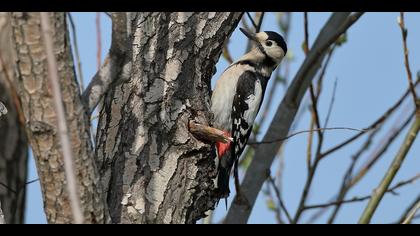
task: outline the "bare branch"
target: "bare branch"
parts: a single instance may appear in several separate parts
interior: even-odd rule
[[[131,66],[131,62],[125,60],[123,55],[126,53],[127,39],[126,13],[113,13],[112,18],[112,41],[110,50],[99,70],[94,76],[82,96],[82,100],[88,113],[91,114],[103,96],[113,84],[115,85],[117,78],[120,83],[129,78],[129,73]]]
[[[380,131],[380,127],[371,132],[368,137],[365,141],[360,147],[358,151],[352,156],[352,162],[347,170],[342,182],[336,201],[340,202],[344,199],[349,191],[353,187],[371,170],[373,166],[383,155],[388,149],[391,145],[398,137],[401,132],[408,126],[414,115],[413,113],[407,117],[406,117],[404,121],[398,119],[395,123],[394,127],[390,128],[390,133],[384,138],[386,139],[380,141],[379,145],[376,149],[370,156],[370,157],[354,175],[353,172],[358,161],[364,152],[368,150],[370,145],[372,144],[375,137]],[[329,225],[333,223],[341,207],[341,204],[337,204],[334,209],[328,220]],[[404,115],[407,112],[403,112]]]
[[[81,94],[84,90],[84,79],[82,70],[80,57],[77,40],[76,28],[71,14],[69,13],[67,13],[67,15],[69,19],[70,25],[72,30],[71,31],[72,33],[73,43],[75,54],[77,66],[77,71],[79,76],[80,88],[80,90]]]
[[[367,195],[369,196],[359,197],[355,197],[351,199],[347,200],[343,200],[331,202],[330,203],[313,205],[305,206],[304,209],[306,210],[319,208],[323,208],[340,205],[342,204],[360,202],[365,201],[371,199],[371,195]],[[400,188],[409,184],[411,184],[420,179],[420,174],[418,174],[413,177],[407,180],[403,181],[400,182],[393,187],[387,190],[385,193],[388,193],[395,194],[395,191]]]
[[[263,12],[256,12],[254,18],[252,18],[250,14],[247,11],[247,15],[248,17],[251,21],[255,29],[248,32],[252,32],[254,31],[256,33],[260,32],[261,28],[265,13]],[[250,49],[251,50],[252,43],[249,39],[246,48],[247,53]]]
[[[256,28],[258,27],[256,23],[252,17],[249,12],[246,12],[246,14],[254,27],[254,29],[258,29]]]
[[[307,133],[314,132],[332,130],[344,130],[360,132],[366,132],[371,131],[366,129],[361,129],[346,127],[332,127],[330,128],[315,128],[317,129],[298,131],[293,133],[285,137],[272,140],[268,141],[253,142],[249,142],[248,145],[253,145],[270,144],[284,141],[290,138],[303,133]]]
[[[367,130],[375,130],[379,127],[381,127],[384,122],[398,109],[405,99],[410,93],[410,89],[408,89],[402,97],[391,107],[380,117],[368,127],[364,129]],[[365,134],[366,133],[360,132],[343,142],[329,149],[321,154],[322,158],[323,158],[329,155],[356,140]],[[417,86],[420,82],[420,78],[418,78],[415,84]]]
[[[419,201],[420,203],[420,193],[414,200],[406,209],[398,221],[399,222],[393,223],[396,224],[402,224],[407,218],[411,212],[416,206]],[[415,218],[414,216],[413,220]]]
[[[84,218],[81,207],[78,192],[73,160],[73,156],[66,119],[60,87],[56,60],[54,55],[53,42],[51,34],[49,14],[46,12],[40,12],[41,20],[41,26],[43,33],[48,63],[49,77],[53,93],[55,109],[57,112],[58,128],[65,166],[64,164],[70,201],[75,223],[80,224],[84,222]]]
[[[329,123],[330,117],[332,113],[332,111],[335,101],[337,87],[337,83],[338,79],[336,77],[336,80],[335,80],[332,94],[330,103],[327,114],[326,119],[324,125],[324,127],[327,127],[328,123]],[[326,63],[328,62],[330,57],[329,56]]]
[[[96,29],[97,47],[97,68],[99,71],[101,64],[101,54],[102,48],[101,31],[100,12],[96,12],[96,20],[95,18]]]
[[[354,176],[348,184],[350,185],[348,186],[353,186],[363,178],[366,174],[377,162],[381,157],[388,149],[392,143],[396,140],[399,135],[410,123],[415,114],[414,113],[414,112],[406,118],[404,122],[399,122],[395,125],[399,125],[400,126],[393,127],[390,132],[385,138],[385,139],[381,141],[378,148],[372,153],[368,159]]]
[[[386,190],[391,183],[401,166],[403,161],[405,160],[406,156],[410,149],[420,129],[420,115],[417,115],[416,119],[413,124],[408,133],[399,151],[393,161],[391,165],[377,189],[373,192],[372,197],[367,206],[359,221],[362,224],[366,224],[370,223],[371,219],[377,208],[384,195]]]
[[[278,203],[281,208],[284,212],[290,224],[292,221],[292,219],[281,197],[280,192],[278,188],[275,183],[274,179],[270,176],[268,176],[268,181],[274,190],[278,201]]]
[[[412,220],[413,220],[417,212],[420,208],[420,201],[419,201],[416,206],[415,206],[407,217],[404,221],[403,224],[410,224]]]
[[[333,13],[319,34],[310,52],[297,73],[284,98],[277,110],[274,118],[263,141],[273,140],[280,136],[286,136],[289,131],[305,92],[309,86],[318,70],[327,50],[337,39],[344,32],[363,14],[361,13],[356,13],[352,15],[348,12],[342,12],[338,13]],[[251,206],[253,206],[257,196],[266,178],[265,172],[269,169],[282,142],[278,142],[274,145],[260,146],[256,149],[256,154],[251,163],[246,173],[242,184],[241,189]],[[252,209],[234,202],[230,208],[226,218],[225,223],[246,223],[248,219]]]
[[[404,62],[406,70],[411,93],[413,97],[415,106],[416,106],[416,110],[420,110],[420,103],[418,99],[413,81],[410,66],[408,54],[408,49],[406,39],[407,41],[407,29],[405,28],[404,13],[400,11],[400,16],[398,20],[398,23],[400,27],[402,35],[403,46],[404,52]]]

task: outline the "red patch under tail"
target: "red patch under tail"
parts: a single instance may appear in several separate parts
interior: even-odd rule
[[[224,143],[220,142],[216,142],[216,146],[218,155],[218,158],[221,159],[224,154],[230,149],[231,143],[232,142]],[[225,131],[224,130],[224,134],[229,137],[230,137],[230,133]]]

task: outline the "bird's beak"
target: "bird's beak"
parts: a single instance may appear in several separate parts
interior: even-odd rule
[[[248,38],[253,41],[258,42],[257,38],[256,38],[255,34],[249,32],[242,28],[240,28],[241,32]]]

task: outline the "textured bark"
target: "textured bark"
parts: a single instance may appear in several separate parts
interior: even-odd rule
[[[46,216],[49,223],[72,223],[72,218],[66,185],[62,154],[58,135],[57,118],[52,97],[52,92],[48,82],[48,75],[46,55],[41,30],[39,13],[12,13],[13,40],[17,57],[17,66],[18,76],[15,82],[22,105],[27,133],[36,161],[38,174],[40,178]],[[74,66],[67,31],[65,13],[50,13],[54,42],[54,46],[63,99],[71,141],[73,149],[76,173],[81,202],[86,223],[102,223],[107,221],[106,205],[102,194],[102,190],[94,160],[89,130],[89,119],[83,108],[75,75]]]
[[[0,118],[0,182],[6,186],[0,185],[0,201],[2,205],[2,209],[5,216],[5,222],[15,224],[23,223],[24,219],[25,205],[25,184],[27,172],[28,146],[25,132],[19,111],[19,100],[18,102],[16,91],[9,80],[15,79],[14,62],[14,56],[11,49],[11,35],[9,18],[7,13],[0,13],[0,100],[7,106],[8,113]]]
[[[117,83],[105,94],[104,105],[101,110],[98,130],[96,156],[99,165],[101,177],[106,193],[112,219],[114,223],[193,223],[204,215],[207,210],[214,208],[215,202],[213,178],[215,177],[214,153],[211,146],[195,139],[188,131],[188,121],[193,118],[205,124],[209,119],[210,80],[215,70],[214,67],[220,55],[223,44],[236,26],[242,13],[132,13],[127,31],[132,34],[127,43],[133,48],[126,53],[127,60],[132,62],[130,77]]]

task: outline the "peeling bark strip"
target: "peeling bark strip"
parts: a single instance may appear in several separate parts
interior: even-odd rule
[[[215,203],[213,179],[215,175],[214,156],[211,146],[198,141],[188,131],[188,120],[195,119],[204,125],[209,118],[210,80],[214,71],[214,67],[219,58],[224,43],[238,23],[243,13],[133,13],[128,21],[132,24],[127,32],[132,32],[129,43],[133,51],[127,54],[128,60],[132,61],[131,78],[111,88],[105,96],[104,105],[100,113],[97,141],[97,159],[100,164],[101,177],[103,181],[113,223],[193,223],[202,217],[207,210],[213,208]]]
[[[11,36],[11,28],[8,13],[0,13],[0,103],[3,102],[8,111],[3,117],[0,112],[0,182],[8,186],[0,186],[0,200],[5,218],[5,222],[12,224],[19,224],[24,223],[25,201],[25,193],[26,191],[25,184],[27,173],[28,145],[25,132],[20,115],[20,107],[16,91],[11,82],[15,77],[15,71],[14,67],[15,63],[12,47]]]
[[[45,212],[49,223],[72,223],[72,219],[68,195],[66,189],[66,183],[62,157],[59,142],[56,112],[54,108],[51,89],[48,82],[48,75],[46,55],[41,33],[39,13],[11,13],[14,45],[18,59],[17,64],[18,77],[15,82],[22,105],[26,124],[26,128],[36,161],[38,173],[42,188]],[[75,160],[75,166],[80,197],[86,223],[106,223],[105,202],[102,197],[102,191],[92,153],[93,153],[89,132],[89,120],[84,112],[75,75],[74,66],[68,37],[65,17],[65,13],[50,13],[56,58],[63,99]]]

